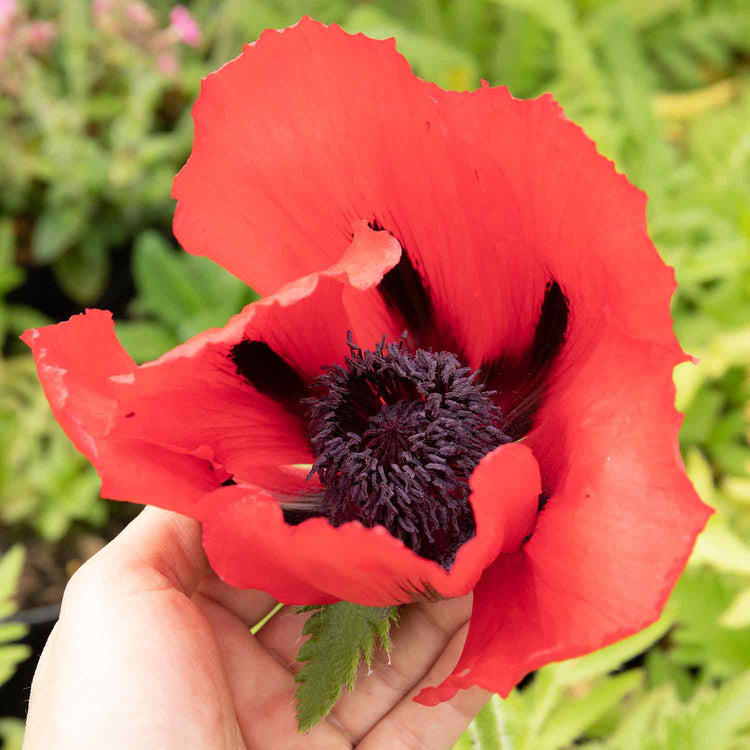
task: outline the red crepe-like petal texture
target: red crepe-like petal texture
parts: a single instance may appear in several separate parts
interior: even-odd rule
[[[352,220],[374,217],[400,240],[427,281],[444,329],[462,328],[467,346],[477,334],[496,344],[499,332],[514,337],[514,306],[527,310],[529,320],[535,317],[544,291],[544,268],[534,266],[536,285],[521,284],[521,299],[510,272],[530,265],[516,247],[521,234],[516,203],[507,183],[481,186],[493,198],[490,215],[471,207],[490,203],[476,197],[480,188],[475,171],[481,163],[464,159],[463,141],[447,131],[440,112],[452,97],[413,76],[405,59],[395,52],[393,40],[378,42],[305,19],[285,32],[267,31],[238,58],[205,79],[194,112],[196,132],[192,156],[174,182],[173,196],[179,200],[174,223],[175,234],[187,251],[211,257],[263,293],[271,292],[298,275],[328,266],[344,248]],[[493,284],[504,284],[513,295],[506,301]]]
[[[385,233],[371,231],[363,221],[355,226],[355,237],[344,256],[328,270],[295,281],[273,295],[251,305],[222,328],[200,334],[154,362],[139,369],[132,382],[123,387],[121,415],[130,415],[117,421],[111,433],[119,438],[148,440],[174,450],[210,460],[240,482],[251,483],[286,494],[319,492],[317,481],[306,482],[298,470],[284,471],[280,468],[313,463],[305,422],[298,400],[287,410],[269,395],[265,395],[238,373],[231,356],[232,348],[244,340],[264,342],[296,372],[301,389],[321,373],[323,364],[341,363],[348,352],[346,344],[348,329],[359,335],[371,325],[366,304],[357,305],[358,320],[351,320],[343,303],[347,294],[364,296],[398,260],[401,252],[397,242]],[[293,398],[295,393],[272,395]]]
[[[353,228],[353,240],[341,259],[327,271],[300,279],[234,317],[225,328],[203,333],[154,362],[138,368],[116,339],[110,313],[94,310],[58,325],[27,332],[24,337],[37,359],[39,374],[56,416],[78,448],[94,463],[103,480],[103,494],[113,499],[147,503],[191,514],[194,502],[232,475],[284,494],[320,492],[317,481],[304,482],[304,473],[293,465],[312,462],[305,421],[253,386],[238,373],[230,357],[231,347],[246,338],[264,342],[296,372],[302,386],[320,373],[321,365],[344,360],[347,331],[369,326],[367,293],[398,260],[401,251],[395,239],[359,221]],[[349,319],[344,304],[344,296],[360,295],[356,322]]]
[[[179,200],[174,231],[187,251],[210,256],[262,292],[272,291],[297,276],[330,265],[345,245],[352,220],[374,217],[398,238],[423,277],[435,307],[434,325],[445,342],[456,341],[467,364],[477,367],[500,356],[509,366],[502,388],[509,394],[528,369],[523,357],[532,339],[547,281],[556,278],[570,299],[574,326],[595,341],[601,308],[610,309],[626,330],[640,337],[653,326],[660,336],[669,326],[668,298],[673,288],[672,276],[657,256],[645,230],[645,196],[622,177],[548,95],[532,101],[515,100],[506,89],[485,87],[475,92],[446,92],[415,77],[390,40],[381,43],[306,19],[283,32],[267,31],[239,57],[205,79],[194,112],[196,135],[191,159],[175,180],[173,195]]]
[[[341,118],[348,97],[357,100],[387,91],[389,85],[381,82],[377,91],[368,88],[375,71],[358,80],[365,59],[375,66],[382,60],[370,50],[371,42],[361,37],[355,46],[327,47],[324,27],[305,18],[291,34],[266,31],[255,45],[246,45],[244,54],[204,80],[194,110],[196,132],[191,158],[174,181],[173,196],[179,199],[174,224],[176,235],[187,251],[209,256],[266,295],[298,277],[335,264],[349,242],[349,227],[356,219],[371,219],[373,205],[366,203],[361,210],[352,210],[348,185],[372,179],[371,169],[376,154],[363,148],[382,128],[378,121],[368,127],[357,113],[356,124],[366,128],[362,135],[349,130],[350,118]],[[390,157],[378,167],[385,178],[393,169]],[[345,86],[334,77],[349,67]],[[382,78],[391,80],[392,61]],[[401,58],[398,66],[408,68]]]
[[[21,338],[32,349],[41,383],[56,418],[78,450],[95,464],[97,456],[96,438],[105,433],[109,426],[117,386],[111,377],[132,372],[137,367],[115,337],[111,313],[98,310],[89,310],[84,314],[74,316],[65,324],[26,331]]]
[[[109,438],[98,441],[99,453],[98,469],[102,482],[101,497],[151,505],[189,515],[191,510],[205,493],[216,488],[221,479],[207,461],[197,457],[176,452],[142,440],[118,440]]]
[[[103,479],[103,495],[116,499],[155,504],[185,512],[191,503],[218,484],[208,464],[186,456],[171,454],[149,443],[110,443],[105,438],[121,408],[118,399],[121,382],[132,379],[136,365],[117,341],[110,312],[89,310],[64,323],[27,331],[21,337],[31,348],[36,361],[40,380],[56,418],[75,445],[94,464]],[[179,498],[179,502],[170,502],[170,498]]]
[[[249,486],[226,487],[208,494],[197,512],[204,524],[204,545],[213,569],[227,582],[236,587],[262,589],[283,602],[294,604],[328,603],[340,599],[367,605],[401,603],[437,592],[446,597],[462,596],[473,588],[486,566],[503,550],[517,549],[533,524],[540,487],[539,471],[530,449],[520,444],[505,444],[483,459],[471,480],[471,500],[477,524],[477,535],[463,545],[449,574],[436,563],[417,556],[382,527],[366,528],[354,521],[334,529],[324,518],[313,518],[293,527],[284,523],[279,506],[270,494]]]
[[[543,458],[555,432],[562,432],[558,444],[565,444],[567,457],[558,474],[548,478],[557,486],[538,519],[532,539],[516,554],[501,555],[484,574],[474,592],[474,606],[468,639],[455,671],[441,686],[421,692],[419,700],[429,705],[450,698],[456,690],[476,684],[505,696],[525,674],[548,662],[574,657],[630,635],[655,620],[686,562],[695,540],[711,512],[698,498],[686,476],[676,444],[680,418],[673,406],[674,391],[671,380],[672,354],[660,347],[623,337],[611,319],[603,324],[604,339],[579,371],[560,374],[557,395],[545,404],[538,425],[525,442]],[[608,399],[598,396],[602,381],[608,385]]]

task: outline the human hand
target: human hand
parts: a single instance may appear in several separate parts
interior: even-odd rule
[[[399,626],[394,629],[390,664],[383,653],[376,654],[371,673],[362,667],[354,692],[345,691],[335,709],[307,735],[298,735],[294,705],[296,656],[305,615],[294,615],[286,606],[253,637],[248,630],[276,605],[266,593],[234,589],[223,583],[211,571],[202,549],[200,525],[193,519],[148,507],[122,534],[77,571],[65,592],[61,615],[42,654],[32,687],[24,750],[150,749],[233,750],[264,748],[395,750],[402,748],[450,749],[489,695],[477,688],[459,692],[452,700],[428,709],[411,699],[424,686],[438,684],[454,667],[466,636],[472,596],[431,604],[412,604],[403,608]]]

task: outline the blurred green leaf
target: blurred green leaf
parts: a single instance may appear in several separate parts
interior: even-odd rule
[[[17,664],[30,656],[31,651],[27,645],[12,643],[26,636],[28,630],[27,626],[17,623],[0,623],[0,685],[7,681],[14,673]],[[0,620],[11,615],[16,611],[16,607],[11,598],[15,592],[24,562],[24,550],[19,544],[10,548],[0,559]]]
[[[534,747],[540,750],[559,750],[566,747],[587,729],[604,714],[616,706],[643,681],[640,670],[630,670],[600,682],[589,690],[585,695],[567,700],[549,717],[544,730],[535,742]]]
[[[361,32],[373,38],[384,39],[396,36],[398,49],[412,64],[417,74],[426,79],[431,80],[448,89],[461,90],[475,87],[478,83],[477,65],[470,54],[455,48],[443,41],[427,34],[415,33],[373,5],[360,5],[354,9],[343,24],[350,32]]]
[[[83,305],[92,304],[101,296],[109,280],[110,268],[108,249],[96,235],[85,239],[75,247],[57,259],[53,266],[56,279],[62,290],[72,299]]]
[[[14,593],[24,564],[25,555],[23,547],[19,545],[15,545],[6,551],[4,555],[0,558],[0,606],[2,606],[2,610],[0,610],[0,619],[6,617],[15,611],[8,602]]]
[[[681,700],[688,700],[693,693],[694,685],[690,673],[686,668],[675,663],[666,649],[655,648],[648,651],[645,660],[648,687],[652,689],[664,684],[672,684]]]
[[[53,417],[37,379],[33,358],[26,354],[0,360],[0,522],[30,524],[43,538],[58,541],[68,530],[73,520],[78,519],[100,526],[107,517],[108,506],[98,498],[100,481],[92,466],[72,445]]]
[[[88,83],[92,70],[88,64],[87,57],[88,36],[90,28],[89,23],[91,9],[86,0],[62,0],[60,16],[61,41],[65,48],[63,59],[65,63],[67,82],[71,92],[80,105],[88,93]]]
[[[54,321],[46,315],[35,308],[27,305],[13,305],[8,307],[8,328],[14,335],[19,335],[28,329],[37,328],[52,324]]]
[[[640,689],[643,683],[643,672],[639,669],[631,669],[615,675],[609,674],[646,650],[665,635],[674,622],[674,611],[669,611],[658,621],[635,635],[585,656],[546,666],[537,671],[531,685],[520,691],[516,688],[505,701],[494,697],[472,723],[467,733],[473,747],[490,749],[506,745],[514,750],[555,750],[566,747],[611,712],[620,707],[626,696]]]
[[[22,750],[25,729],[24,722],[19,719],[11,718],[0,718],[0,739],[4,741],[3,750]]]
[[[198,312],[202,308],[203,299],[199,290],[185,271],[182,259],[160,234],[149,230],[140,235],[135,244],[133,259],[133,272],[139,293],[138,300],[138,307],[140,311],[151,313],[175,327],[179,326],[185,319]]]
[[[691,560],[693,564],[707,564],[719,571],[750,576],[750,545],[745,544],[729,527],[725,519],[718,515],[710,519],[705,529],[698,538]]]
[[[116,326],[117,336],[123,346],[133,358],[139,363],[156,359],[181,342],[179,339],[159,324],[146,321],[117,321]]]
[[[677,611],[678,625],[671,634],[672,644],[670,654],[675,663],[689,667],[700,667],[705,677],[714,678],[726,678],[750,667],[750,628],[731,629],[723,626],[719,621],[720,616],[726,611],[743,587],[736,578],[705,568],[689,568],[677,584],[671,600]]]
[[[750,587],[749,587],[737,595],[728,609],[723,613],[719,619],[719,623],[725,627],[730,628],[750,628]]]
[[[134,249],[133,270],[138,294],[132,306],[137,315],[151,315],[160,325],[147,328],[124,326],[125,336],[130,336],[130,345],[144,347],[138,353],[140,357],[150,358],[170,337],[169,342],[182,341],[207,329],[224,325],[231,316],[241,311],[243,307],[258,297],[245,284],[208,259],[176,251],[158,233],[146,232],[139,236]],[[137,342],[134,337],[140,335],[152,336],[154,344],[146,348],[147,342],[142,338]],[[157,333],[157,327],[161,327],[162,333]]]
[[[68,204],[57,207],[51,207],[39,217],[34,229],[33,240],[34,263],[45,264],[51,263],[63,254],[77,239],[83,232],[87,218],[86,207],[79,204]]]
[[[15,241],[13,225],[12,221],[6,217],[0,220],[0,294],[5,294],[11,291],[24,281],[25,275],[22,269],[15,265]]]
[[[750,672],[746,672],[735,679],[723,684],[698,707],[691,723],[692,746],[696,748],[726,748],[733,747],[739,738],[737,736],[740,731],[750,728]]]

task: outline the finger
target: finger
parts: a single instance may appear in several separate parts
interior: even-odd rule
[[[28,716],[26,722],[25,739],[28,747],[43,747],[45,717],[36,715],[43,710],[43,708],[54,704],[54,694],[56,679],[54,665],[56,661],[55,644],[59,631],[59,623],[56,623],[51,632],[44,647],[35,671],[31,687]]]
[[[152,587],[162,589],[170,587],[190,596],[210,569],[202,546],[200,524],[193,519],[171,512],[148,506],[112,542],[96,554],[77,571],[72,580],[72,587],[76,588],[78,579],[108,579],[109,583],[116,581],[141,589]],[[123,588],[108,586],[99,589],[103,592],[111,591],[118,595]]]
[[[435,603],[403,606],[399,624],[391,632],[393,644],[390,659],[379,648],[376,652],[370,670],[364,664],[360,666],[354,691],[344,691],[330,716],[356,744],[381,719],[417,685],[448,645],[454,635],[469,619],[471,608],[471,595],[467,596]],[[277,655],[280,661],[294,672],[299,669],[296,654],[302,642],[301,630],[307,615],[294,615],[291,608],[284,608],[257,635],[264,648]]]
[[[221,582],[211,569],[202,546],[202,534],[199,522],[185,516],[149,506],[109,545],[94,556],[77,572],[78,577],[107,579],[110,585],[100,586],[102,592],[110,591],[118,595],[123,592],[123,584],[128,583],[128,591],[171,588],[190,596],[197,590],[239,615],[251,626],[263,618],[275,605],[275,601],[264,592],[236,589]],[[117,581],[119,585],[112,587],[111,581]]]
[[[244,622],[214,602],[197,593],[193,600],[213,627],[242,736],[248,750],[257,750],[273,747],[281,750],[303,747],[307,750],[352,750],[349,740],[328,722],[322,721],[302,739],[299,734],[296,721],[294,696],[296,685],[293,675],[262,647],[256,638],[249,633]]]
[[[296,673],[300,667],[296,659],[296,655],[302,643],[302,629],[309,613],[295,614],[295,606],[285,606],[255,635],[266,651],[274,655],[281,664],[289,671]]]
[[[29,720],[28,748],[123,748],[132,744],[118,729],[128,725],[136,736],[152,738],[154,747],[236,748],[237,727],[215,640],[205,619],[184,592],[192,589],[203,572],[199,529],[171,514],[145,512],[113,543],[78,570],[65,592],[60,619],[47,657],[37,670],[40,691],[35,690]],[[177,704],[191,720],[182,722],[169,708]],[[186,673],[197,678],[185,680]]]
[[[433,750],[451,750],[473,718],[487,701],[491,694],[477,687],[460,691],[450,700],[432,707],[427,707],[417,703],[413,699],[423,687],[432,686],[441,682],[448,676],[457,662],[463,647],[468,629],[468,622],[452,638],[447,648],[422,680],[386,715],[382,718],[357,746],[359,750],[379,750],[384,747],[393,750],[413,750],[418,747]]]
[[[217,603],[234,614],[249,628],[257,624],[277,605],[277,601],[270,595],[260,591],[235,588],[221,581],[214,572],[210,571],[200,583],[197,590],[201,595]]]

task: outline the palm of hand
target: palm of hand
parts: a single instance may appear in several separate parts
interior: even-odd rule
[[[435,684],[452,670],[464,642],[471,597],[433,604],[415,604],[405,608],[397,631],[390,665],[383,654],[377,655],[371,673],[361,673],[353,693],[345,693],[330,716],[305,736],[298,735],[294,710],[296,656],[304,617],[283,609],[254,637],[247,630],[273,607],[274,601],[264,593],[231,589],[209,572],[201,547],[198,523],[150,508],[117,539],[77,573],[66,592],[60,620],[42,656],[33,687],[25,749],[55,747],[60,749],[129,748],[248,750],[267,747],[342,750],[349,748],[450,748],[488,695],[477,689],[460,692],[452,701],[429,709],[410,700],[422,686]]]

